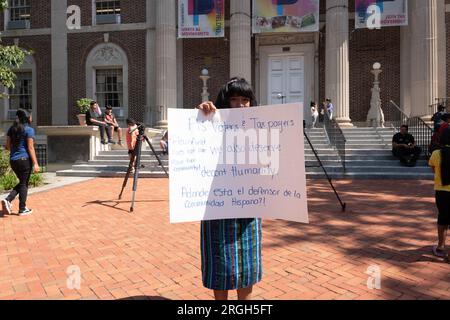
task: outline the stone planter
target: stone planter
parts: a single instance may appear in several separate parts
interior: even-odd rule
[[[77,117],[79,121],[79,124],[82,126],[86,126],[86,115],[84,114],[78,114]]]

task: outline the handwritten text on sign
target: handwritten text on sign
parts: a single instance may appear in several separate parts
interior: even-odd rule
[[[288,104],[275,106],[219,110],[207,117],[200,110],[169,109],[170,183],[170,218],[172,223],[235,218],[257,218],[280,219],[308,223],[304,154],[303,119],[303,109],[301,104]]]

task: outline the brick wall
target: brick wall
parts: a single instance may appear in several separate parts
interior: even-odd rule
[[[31,29],[44,28],[51,28],[51,0],[34,0],[30,2],[30,3],[31,18],[30,25]],[[4,31],[4,17],[5,13],[0,11],[0,31]]]
[[[146,0],[121,0],[121,23],[137,23],[146,22]],[[88,26],[92,25],[92,0],[68,0],[68,6],[73,4],[79,6],[81,10],[81,22],[82,26]]]
[[[68,0],[67,3],[68,6],[72,5],[76,5],[80,7],[81,13],[81,25],[84,26],[88,26],[92,25],[92,0]]]
[[[353,122],[365,122],[370,107],[371,93],[374,78],[370,71],[374,62],[381,62],[383,71],[380,78],[381,84],[381,97],[383,105],[387,104],[391,99],[399,103],[400,100],[400,27],[394,27],[384,28],[380,30],[354,29],[354,2],[349,0],[349,30],[350,34],[349,49],[350,71],[350,117]],[[321,31],[319,51],[319,96],[320,101],[324,101],[325,97],[325,71],[326,65],[325,61],[326,49],[326,26]],[[326,14],[326,6],[325,1],[321,1],[321,14]]]
[[[353,121],[366,121],[366,117],[370,107],[371,93],[374,77],[371,73],[373,63],[377,62],[381,63],[383,72],[380,77],[382,106],[387,105],[391,99],[399,104],[400,100],[400,27],[391,27],[378,30],[359,29],[353,32],[355,26],[351,24],[350,29],[351,34],[350,47],[350,116]]]
[[[47,125],[51,125],[52,119],[52,98],[51,67],[51,40],[50,36],[28,36],[19,38],[19,46],[26,49],[34,51],[34,57],[36,65],[36,73],[37,109],[38,117],[36,125],[42,126]],[[14,42],[13,38],[1,38],[4,45],[12,45]]]
[[[129,110],[129,115],[139,121],[143,121],[144,115],[144,107],[146,104],[146,31],[123,31],[121,32],[110,32],[110,42],[118,45],[126,52],[129,65],[128,83],[129,87],[129,100],[128,104]],[[68,34],[68,55],[69,65],[68,69],[69,79],[69,92],[68,96],[69,116],[69,123],[73,124],[77,123],[76,115],[78,111],[76,107],[76,100],[86,96],[86,60],[89,53],[95,46],[103,42],[103,33],[88,33],[84,34]]]
[[[371,93],[374,78],[370,71],[374,62],[381,62],[383,71],[380,78],[381,84],[381,97],[383,106],[387,104],[391,99],[399,104],[400,98],[400,27],[394,27],[384,28],[380,30],[374,30],[362,29],[354,30],[354,20],[350,20],[350,36],[349,49],[350,71],[350,117],[353,122],[364,122],[370,107]],[[324,27],[320,42],[319,53],[319,91],[320,101],[324,101],[325,97],[325,68],[326,30]]]
[[[121,0],[121,23],[146,23],[146,0]]]
[[[212,39],[183,39],[183,59],[184,68],[183,72],[184,90],[184,108],[193,108],[201,102],[202,82],[199,77],[203,68],[207,67],[210,73],[211,78],[208,82],[210,96],[210,100],[215,101],[216,98],[222,85],[228,81],[230,77],[229,72],[230,68],[229,55],[229,42],[224,39],[229,39],[229,31],[227,28],[226,33],[226,38]]]
[[[34,0],[30,1],[31,9],[30,7],[31,13],[31,20],[30,24],[32,29],[39,28],[51,28],[51,0]]]

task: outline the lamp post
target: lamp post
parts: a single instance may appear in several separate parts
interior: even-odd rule
[[[384,114],[381,107],[382,102],[380,95],[380,84],[379,77],[382,72],[381,64],[377,62],[373,64],[373,68],[371,71],[375,78],[373,84],[373,88],[371,89],[372,95],[371,99],[369,112],[367,116],[367,120],[368,126],[379,127],[384,128]]]
[[[203,83],[202,93],[201,95],[202,99],[202,102],[206,102],[209,101],[209,94],[208,89],[207,82],[210,78],[208,69],[204,68],[201,72],[200,80],[201,79]]]
[[[277,99],[282,100],[282,104],[284,104],[284,100],[286,97],[286,96],[280,93],[277,95]]]

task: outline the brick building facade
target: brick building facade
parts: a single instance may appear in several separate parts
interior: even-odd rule
[[[176,15],[175,0],[131,0],[109,1],[117,3],[113,13],[120,16],[119,20],[97,23],[99,11],[96,7],[97,0],[31,0],[29,4],[29,28],[11,30],[9,26],[10,14],[9,10],[0,16],[3,43],[8,44],[16,43],[21,47],[32,50],[33,54],[26,69],[26,80],[21,85],[31,81],[30,95],[11,101],[5,100],[0,107],[0,119],[6,124],[14,109],[22,103],[20,99],[29,99],[38,125],[77,124],[76,99],[88,97],[101,101],[113,101],[118,112],[124,117],[130,116],[154,126],[164,115],[159,97],[161,72],[165,72],[158,46],[163,43],[167,30],[160,33],[161,23],[158,13],[165,4],[172,3],[172,11],[166,14],[170,17],[171,33],[176,32]],[[251,51],[250,63],[252,68],[250,77],[260,102],[267,102],[267,74],[266,58],[274,52],[310,55],[304,66],[305,93],[303,102],[308,106],[309,100],[322,101],[326,98],[327,9],[331,2],[343,3],[348,11],[349,23],[348,51],[349,73],[349,117],[355,123],[365,122],[370,105],[370,90],[372,86],[373,76],[370,72],[373,62],[381,62],[383,70],[381,77],[381,97],[384,105],[392,100],[411,112],[404,83],[404,69],[401,62],[402,54],[406,47],[402,46],[405,36],[402,32],[403,27],[391,27],[378,30],[354,29],[354,0],[322,0],[320,12],[320,32],[316,33],[260,35],[249,36]],[[208,68],[211,78],[208,83],[211,100],[214,100],[220,88],[231,76],[230,50],[232,38],[230,24],[231,0],[226,0],[226,38],[210,39],[175,39],[175,34],[170,35],[174,40],[176,71],[173,94],[176,102],[162,107],[179,107],[192,108],[201,101],[202,82],[199,78],[202,68]],[[444,59],[438,59],[441,76],[438,90],[434,98],[450,96],[450,87],[445,79],[450,78],[450,45],[445,34],[450,33],[450,0],[446,0],[445,14],[445,29],[438,41],[446,45]],[[65,25],[68,15],[65,9],[71,5],[77,5],[81,10],[81,29],[69,30]]]

